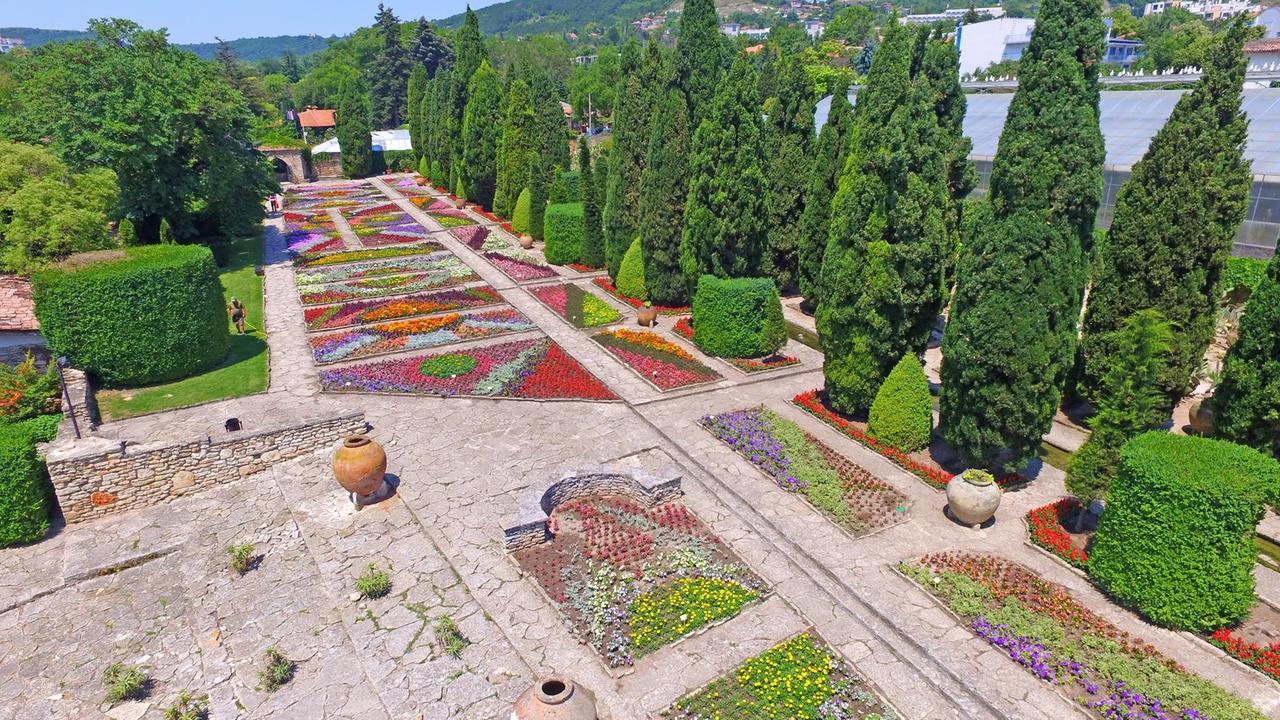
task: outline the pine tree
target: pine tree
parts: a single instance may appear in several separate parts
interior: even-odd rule
[[[797,276],[805,307],[812,311],[818,307],[820,300],[820,274],[830,228],[831,203],[844,167],[852,134],[853,111],[848,99],[848,81],[840,77],[836,83],[827,120],[819,134],[807,185],[801,222],[800,243],[797,249]]]
[[[1222,383],[1215,396],[1218,435],[1235,442],[1251,446],[1280,458],[1280,252],[1269,263],[1266,276],[1250,297],[1240,324],[1238,338],[1228,353],[1225,363]]]
[[[1104,29],[1098,0],[1047,0],[1041,6],[1028,49],[1020,61],[1019,82],[994,160],[987,205],[971,225],[982,230],[968,239],[958,273],[958,286],[943,343],[942,432],[948,443],[972,466],[1018,465],[1035,457],[1042,434],[1049,429],[1075,354],[1077,329],[1096,210],[1101,197],[1104,148],[1098,122],[1098,74]]]
[[[693,136],[689,174],[689,192],[686,200],[681,248],[681,267],[691,288],[702,273],[724,278],[755,277],[761,274],[766,241],[765,199],[766,183],[761,166],[760,111],[756,73],[750,60],[743,54],[736,60]]]
[[[427,139],[423,122],[425,118],[422,108],[427,99],[428,86],[430,81],[425,67],[421,65],[415,65],[410,73],[407,89],[407,116],[413,153],[415,158],[415,165],[423,157]]]
[[[406,119],[406,87],[409,71],[408,59],[401,44],[399,22],[391,9],[380,4],[375,20],[375,29],[382,35],[382,46],[369,68],[369,92],[371,108],[371,119],[374,126],[382,129],[399,127]]]
[[[1110,335],[1120,329],[1128,316],[1144,308],[1158,309],[1176,328],[1173,357],[1160,380],[1169,411],[1192,384],[1213,335],[1219,297],[1219,279],[1235,233],[1247,209],[1251,175],[1245,152],[1247,121],[1241,110],[1241,92],[1247,60],[1241,48],[1248,31],[1242,21],[1236,21],[1216,40],[1206,58],[1204,76],[1181,99],[1118,194],[1114,219],[1101,252],[1098,274],[1090,295],[1085,322],[1083,379],[1088,396],[1095,395],[1116,354]]]
[[[468,101],[465,109],[462,133],[463,143],[462,163],[456,171],[465,189],[467,199],[488,208],[492,208],[496,183],[498,142],[503,116],[501,90],[498,75],[485,59],[473,75],[468,90]]]
[[[798,252],[803,240],[802,218],[809,171],[814,109],[811,85],[797,57],[783,59],[777,78],[776,96],[766,102],[765,114],[769,117],[764,134],[765,157],[768,161],[767,181],[768,252],[765,258],[764,272],[772,277],[780,291],[796,287],[798,283]]]
[[[302,71],[295,53],[290,50],[285,50],[282,60],[282,74],[292,82],[298,82],[302,75]]]
[[[488,58],[479,27],[478,18],[468,5],[465,14],[463,24],[456,35],[454,48],[455,56],[454,69],[465,85],[469,85],[470,78]]]
[[[696,128],[707,112],[717,92],[723,72],[724,60],[723,47],[716,8],[714,0],[688,0],[684,6],[676,48],[675,66],[680,86],[684,91],[691,116],[691,127]]]
[[[652,124],[653,107],[661,64],[661,58],[656,42],[651,41],[642,59],[638,46],[632,41],[623,50],[621,81],[613,131],[614,145],[609,170],[606,201],[603,217],[606,261],[610,276],[615,279],[623,256],[637,235],[639,228],[639,185]]]
[[[453,49],[426,18],[422,17],[418,22],[413,41],[408,51],[411,62],[416,66],[423,66],[426,70],[429,77],[434,78],[439,70],[452,66],[454,59]]]
[[[850,414],[868,411],[883,381],[903,356],[922,354],[943,302],[942,275],[947,246],[946,209],[950,203],[932,87],[923,72],[913,78],[911,72],[925,52],[917,28],[893,23],[889,27],[863,91],[866,104],[859,103],[855,141],[832,204],[829,239],[821,273],[823,301],[815,317],[822,344],[827,398],[836,410]]]
[[[340,148],[343,173],[352,178],[364,177],[371,173],[372,165],[371,129],[367,96],[362,82],[357,77],[344,83],[340,92],[336,118],[337,125],[336,133]]]
[[[506,116],[501,129],[496,188],[493,204],[495,214],[509,218],[519,194],[528,184],[530,162],[540,151],[537,127],[529,85],[522,79],[515,79],[511,84],[507,103]]]
[[[589,267],[604,267],[604,251],[600,210],[597,194],[597,183],[591,160],[591,152],[585,134],[578,139],[580,181],[584,210],[584,235],[580,262]]]
[[[667,93],[656,115],[648,144],[645,166],[640,185],[640,238],[646,286],[650,300],[660,305],[683,306],[689,303],[689,287],[680,264],[680,250],[685,198],[688,190],[689,146],[690,141],[687,122],[687,107],[681,89],[672,88]]]

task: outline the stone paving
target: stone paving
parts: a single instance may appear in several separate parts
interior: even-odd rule
[[[929,551],[950,548],[996,551],[1065,586],[1109,620],[1152,643],[1190,669],[1253,701],[1267,716],[1280,718],[1280,687],[1196,638],[1151,627],[1107,601],[1081,576],[1025,543],[1024,513],[1063,494],[1061,472],[1042,465],[1029,487],[1006,495],[995,524],[975,533],[944,518],[945,495],[789,404],[791,396],[821,384],[821,356],[794,341],[787,348],[803,365],[750,377],[710,358],[726,379],[713,385],[665,393],[649,385],[524,290],[453,236],[436,233],[444,245],[624,399],[614,403],[548,402],[320,393],[277,220],[267,228],[267,326],[272,350],[270,391],[262,395],[107,425],[103,432],[125,439],[216,430],[228,413],[259,419],[337,407],[362,409],[387,452],[397,495],[357,514],[330,476],[329,449],[201,495],[62,530],[41,544],[0,553],[0,718],[154,717],[182,688],[210,693],[213,718],[426,718],[507,719],[512,700],[538,676],[561,671],[593,690],[606,720],[652,718],[674,701],[794,633],[812,628],[909,719],[1082,718],[1084,712],[970,633],[892,566]],[[772,587],[774,593],[738,616],[648,655],[627,672],[609,671],[595,651],[570,637],[556,611],[502,548],[502,530],[549,478],[650,448],[661,448],[681,466],[686,504]],[[905,494],[913,503],[907,521],[854,540],[696,424],[706,414],[763,404],[785,416]],[[114,660],[144,665],[155,681],[148,700],[106,709],[100,674]],[[257,690],[262,653],[273,644],[298,663],[296,678],[274,694]],[[390,572],[393,588],[388,596],[367,602],[354,594],[353,580],[371,562]],[[243,540],[254,543],[262,562],[242,577],[228,569],[224,547]],[[468,644],[457,658],[444,652],[434,633],[442,616],[455,620]],[[431,219],[380,180],[372,182],[429,229]],[[681,343],[666,318],[659,331]]]

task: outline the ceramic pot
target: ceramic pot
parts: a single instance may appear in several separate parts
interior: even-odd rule
[[[384,449],[376,442],[363,435],[356,434],[345,438],[335,455],[332,464],[334,476],[345,490],[358,496],[370,496],[382,486],[386,470],[387,460]]]
[[[522,248],[527,250],[533,248],[534,244],[534,240],[529,234],[523,234],[519,237],[519,241]]]
[[[416,185],[421,186],[426,186],[429,181],[426,177],[419,176],[415,178]]]
[[[589,691],[566,678],[554,676],[540,680],[522,694],[515,703],[510,720],[598,720],[593,696]]]
[[[656,323],[657,311],[656,307],[640,307],[637,311],[637,321],[639,325],[647,327],[653,326]]]
[[[1213,436],[1215,429],[1215,416],[1210,399],[1196,401],[1189,410],[1189,426],[1195,434],[1203,436]]]
[[[975,529],[992,518],[1001,501],[1001,491],[991,474],[980,470],[971,469],[952,479],[948,484],[946,492],[949,511],[956,520]]]

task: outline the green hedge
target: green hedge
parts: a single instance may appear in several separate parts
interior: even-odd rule
[[[868,434],[878,441],[908,452],[912,452],[928,446],[933,433],[933,414],[928,382],[922,365],[914,353],[907,353],[894,368],[878,391],[869,412],[868,425]]]
[[[34,276],[33,286],[36,313],[54,355],[66,355],[74,366],[86,370],[111,385],[141,385],[188,377],[217,365],[227,354],[230,340],[221,287],[212,254],[207,247],[186,245],[132,247],[94,262],[91,257],[79,256]]]
[[[643,252],[638,236],[629,247],[625,253],[619,268],[616,287],[619,292],[626,296],[640,300],[648,300],[648,294],[644,271]]]
[[[35,443],[51,441],[56,434],[61,415],[42,416],[16,423],[0,425],[0,547],[33,542],[42,538],[48,530],[52,496],[44,463],[36,454]]]
[[[527,187],[520,192],[513,210],[511,221],[512,229],[517,233],[524,235],[529,233],[531,210],[530,190]]]
[[[1139,436],[1122,446],[1117,477],[1110,488],[1107,505],[1099,523],[1088,562],[1089,574],[1106,590],[1159,625],[1204,633],[1245,619],[1254,603],[1255,527],[1262,517],[1264,502],[1272,501],[1280,484],[1280,464],[1250,448],[1217,440],[1153,431]]]
[[[693,304],[694,343],[704,351],[715,356],[741,358],[758,357],[774,353],[785,344],[787,337],[779,296],[772,278],[751,278],[721,279],[708,274],[699,278]]]
[[[1233,257],[1228,258],[1223,269],[1221,283],[1221,292],[1229,295],[1238,291],[1252,292],[1257,289],[1266,274],[1268,262],[1261,259],[1246,257]]]
[[[582,202],[581,183],[581,174],[577,171],[562,171],[554,178],[549,191],[549,203],[556,204]]]
[[[583,203],[562,203],[549,205],[544,216],[544,251],[547,262],[558,265],[578,262],[581,254],[581,247],[585,235],[584,208]]]

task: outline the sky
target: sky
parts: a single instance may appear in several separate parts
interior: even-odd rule
[[[46,0],[39,2],[4,0],[0,5],[0,27],[31,27],[47,29],[84,30],[92,17],[124,17],[149,28],[168,27],[171,42],[183,43],[213,42],[216,36],[228,40],[248,37],[283,35],[344,35],[361,26],[371,25],[379,0],[240,0]],[[402,20],[426,16],[429,20],[449,17],[464,10],[468,0],[381,0],[390,5]],[[470,0],[473,9],[494,4],[502,0]]]

